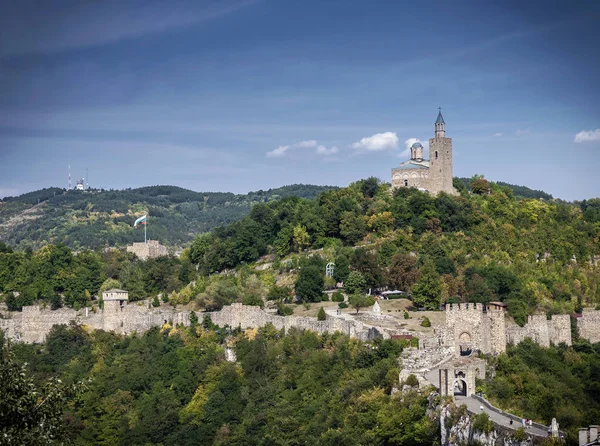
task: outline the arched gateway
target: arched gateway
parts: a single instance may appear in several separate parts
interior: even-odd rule
[[[441,396],[472,396],[475,392],[475,382],[476,378],[485,379],[485,361],[481,359],[473,357],[461,357],[450,362],[439,369],[439,388]]]

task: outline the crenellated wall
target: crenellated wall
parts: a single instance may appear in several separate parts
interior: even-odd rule
[[[543,347],[548,347],[552,344],[556,345],[563,343],[570,345],[572,344],[570,321],[570,315],[552,315],[551,320],[547,320],[546,315],[534,315],[528,316],[528,322],[522,327],[516,326],[512,326],[507,329],[506,334],[507,342],[515,345],[523,341],[524,339],[529,338]]]

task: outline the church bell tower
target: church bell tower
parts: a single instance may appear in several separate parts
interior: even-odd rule
[[[438,115],[435,124],[435,137],[429,139],[429,148],[430,166],[429,170],[430,182],[430,191],[434,194],[441,192],[445,192],[452,195],[459,195],[453,186],[452,149],[452,139],[445,136],[445,122],[441,112],[441,108],[439,108]]]

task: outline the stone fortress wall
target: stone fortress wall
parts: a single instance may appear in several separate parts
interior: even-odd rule
[[[577,323],[577,327],[579,332],[580,337],[588,340],[593,343],[600,342],[600,311],[591,309],[584,309],[582,316],[578,319]]]
[[[549,321],[545,315],[533,315],[528,317],[528,322],[522,327],[515,325],[506,326],[504,304],[492,302],[486,305],[474,303],[450,304],[446,306],[446,324],[437,334],[437,344],[442,346],[449,347],[453,350],[456,356],[471,350],[478,350],[484,353],[498,354],[504,352],[507,344],[518,344],[528,337],[543,347],[564,343],[572,346],[570,315],[553,315]],[[584,311],[578,322],[580,336],[593,342],[600,342],[600,311]],[[429,344],[436,344],[436,339],[429,341]]]
[[[526,338],[529,338],[543,347],[549,347],[551,344],[556,345],[563,343],[570,345],[572,344],[570,315],[553,315],[549,321],[544,314],[528,316],[528,321],[523,327],[517,326],[512,326],[507,329],[507,342],[515,345],[521,342]]]
[[[99,309],[95,312],[88,308],[81,310],[65,309],[51,310],[35,306],[24,307],[22,312],[10,312],[0,311],[3,316],[0,320],[0,330],[4,331],[9,338],[29,343],[42,343],[54,325],[74,323],[121,334],[140,333],[168,322],[190,326],[189,311],[178,311],[174,309],[166,309],[152,308],[148,300],[129,304],[118,301],[105,301],[103,310]],[[235,303],[216,312],[201,313],[200,316],[207,314],[216,325],[246,328],[258,328],[270,323],[278,329],[288,330],[292,328],[306,329],[321,333],[333,333],[337,331],[357,339],[368,340],[380,337],[390,338],[390,333],[355,320],[349,320],[328,315],[326,321],[319,321],[314,318],[291,316],[284,317],[268,313],[256,306],[246,306],[239,303]]]
[[[437,330],[434,337],[420,339],[421,349],[448,349],[456,356],[460,356],[461,349],[470,349],[495,354],[505,351],[507,343],[518,343],[528,337],[543,346],[562,343],[571,344],[570,320],[568,315],[554,315],[550,321],[542,315],[530,316],[527,324],[523,327],[513,326],[505,327],[504,308],[493,304],[453,304],[446,307],[446,325]],[[42,342],[51,329],[53,325],[74,323],[121,334],[140,333],[167,322],[190,326],[189,311],[180,311],[170,308],[153,308],[148,300],[132,303],[121,300],[108,301],[104,301],[104,308],[93,311],[89,307],[78,311],[65,308],[51,310],[37,306],[24,307],[22,312],[7,312],[5,306],[0,307],[0,329],[13,339],[29,343]],[[337,331],[359,340],[369,340],[380,337],[388,339],[392,334],[400,334],[406,330],[390,330],[376,327],[376,321],[367,323],[357,320],[327,315],[326,321],[319,321],[314,318],[294,316],[280,316],[269,313],[255,306],[247,306],[237,303],[225,307],[218,312],[200,313],[199,318],[206,314],[216,325],[246,328],[258,328],[270,323],[276,328],[288,330],[292,328],[307,329],[319,333],[333,333]],[[586,310],[578,322],[581,337],[594,342],[600,342],[600,311]]]

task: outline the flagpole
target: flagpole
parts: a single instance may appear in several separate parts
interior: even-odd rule
[[[147,219],[145,223],[144,221],[144,232],[145,244],[147,244],[146,235]]]

